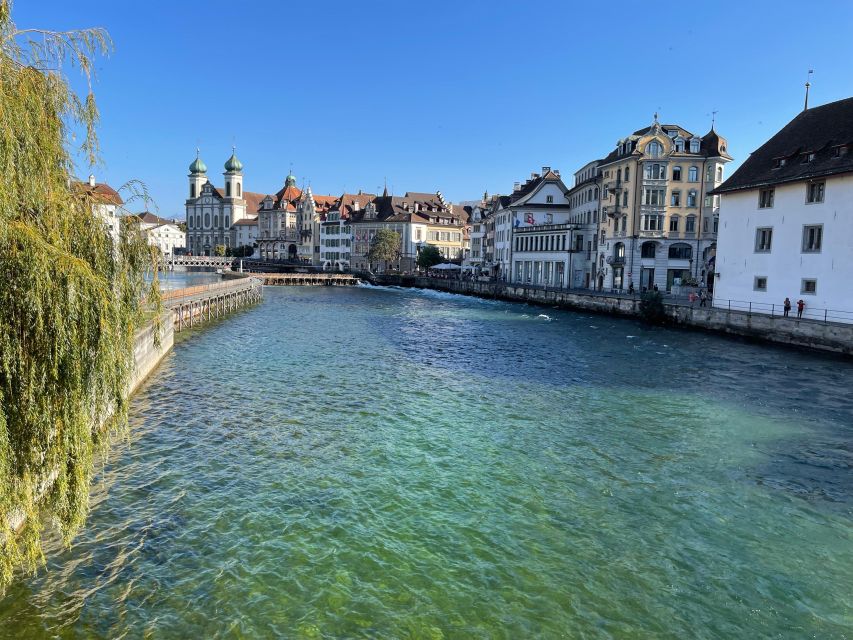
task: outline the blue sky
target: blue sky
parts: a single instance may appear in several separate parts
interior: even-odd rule
[[[445,2],[315,2],[191,0],[136,2],[121,0],[16,0],[12,15],[18,26],[63,29],[103,26],[115,42],[115,54],[99,62],[96,93],[103,116],[100,129],[104,166],[96,168],[97,179],[117,186],[134,177],[147,183],[163,216],[183,218],[187,168],[199,145],[213,183],[222,184],[222,166],[236,143],[247,190],[268,193],[279,190],[292,163],[297,179],[321,195],[381,188],[384,179],[395,192],[440,190],[452,202],[511,191],[512,183],[549,164],[567,174],[610,151],[617,139],[652,122],[653,112],[702,136],[709,128],[712,109],[717,111],[717,131],[728,138],[735,165],[801,110],[807,70],[814,69],[811,105],[852,96],[853,2],[830,0],[809,5],[791,1],[611,3],[605,12],[599,3]]]

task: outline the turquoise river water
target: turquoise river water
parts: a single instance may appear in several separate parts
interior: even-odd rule
[[[364,288],[266,288],[263,303],[179,338],[174,350],[133,401],[130,438],[117,444],[93,491],[91,516],[70,550],[52,544],[46,568],[18,580],[0,602],[0,636],[17,638],[853,638],[852,448],[851,362],[694,333],[646,328],[632,321],[426,292]]]

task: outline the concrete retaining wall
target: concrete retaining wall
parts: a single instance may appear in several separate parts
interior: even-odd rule
[[[134,370],[129,387],[129,395],[132,395],[159,364],[165,355],[172,349],[174,342],[174,320],[172,311],[166,311],[161,318],[160,336],[159,345],[155,339],[157,330],[153,321],[136,333],[134,348]]]
[[[665,303],[665,312],[677,326],[745,337],[756,340],[844,354],[853,357],[853,324],[837,323],[777,317],[743,311],[696,307]],[[375,284],[433,289],[473,296],[560,307],[566,309],[637,318],[640,314],[638,298],[577,292],[547,290],[503,283],[448,280],[407,276],[381,275],[374,278]]]

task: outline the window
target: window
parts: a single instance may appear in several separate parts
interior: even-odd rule
[[[812,182],[807,185],[807,192],[806,203],[820,203],[824,201],[825,189],[825,182],[821,181],[817,182]]]
[[[802,252],[814,253],[818,253],[821,251],[822,241],[822,225],[805,225],[803,229]]]
[[[675,151],[680,153],[684,151],[684,141],[681,137],[676,137],[675,140]]]
[[[231,185],[230,181],[228,182],[226,182],[226,197],[230,197],[231,195]]]
[[[656,248],[654,242],[645,242],[641,247],[641,258],[655,258]]]
[[[241,184],[238,182],[236,186],[237,190],[237,197],[241,197]]]
[[[669,232],[678,232],[679,228],[679,216],[675,215],[676,216],[671,216],[669,224]]]
[[[671,203],[670,201],[671,206],[677,207],[681,206],[681,191],[673,191],[671,194]]]
[[[708,233],[710,229],[710,221],[707,217],[703,219],[703,232]]]
[[[723,167],[718,165],[716,175],[716,181],[720,183],[723,179]]]
[[[817,283],[816,279],[801,279],[801,294],[816,295],[816,287]]]
[[[623,200],[622,204],[623,206],[627,206],[628,204],[628,192],[627,190],[623,192]]]
[[[196,194],[195,184],[191,184],[190,187],[190,198],[194,198],[196,197],[195,193]]]
[[[691,166],[688,171],[688,181],[693,182],[698,182],[698,168],[695,166]]]
[[[661,144],[657,141],[653,141],[648,143],[646,147],[646,153],[649,157],[656,158],[660,157],[663,149]]]
[[[626,166],[625,168],[624,181],[629,183],[630,179],[630,167]]]
[[[775,189],[770,188],[768,189],[763,189],[759,191],[759,208],[772,208],[774,200]]]
[[[696,217],[691,215],[692,216],[687,216],[686,221],[686,232],[691,233],[695,232],[695,225]]]
[[[644,175],[645,179],[665,179],[666,175],[666,165],[661,165],[656,163],[654,164],[645,164]]]
[[[692,257],[692,246],[685,244],[674,244],[669,247],[668,254],[669,259],[686,260],[690,260]]]
[[[756,276],[754,279],[754,291],[767,291],[767,276]]]
[[[661,189],[644,189],[644,197],[643,204],[653,206],[663,206],[665,203],[665,190]]]
[[[551,204],[553,203],[553,195],[547,195],[546,198],[546,203]]]
[[[687,196],[687,204],[686,202],[687,207],[696,207],[696,203],[697,195],[695,190],[691,190]]]
[[[681,181],[682,179],[682,168],[679,166],[677,166],[673,168],[672,175],[672,180],[677,181]]]
[[[715,215],[713,219],[713,233],[718,233],[719,220],[719,216]]]
[[[802,154],[802,158],[801,162],[802,164],[806,164],[812,162],[815,158],[815,153],[811,152],[807,152]]]
[[[755,247],[755,252],[770,252],[772,240],[772,228],[768,227],[764,228],[756,228]]]
[[[690,144],[690,152],[693,153],[698,153],[700,149],[700,147],[699,140],[694,138],[695,139],[691,139]]]

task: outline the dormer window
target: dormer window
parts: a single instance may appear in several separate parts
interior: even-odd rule
[[[678,136],[674,138],[675,151],[678,152],[684,152],[685,147],[684,140],[684,139],[679,136]]]
[[[802,154],[802,158],[801,162],[802,164],[806,164],[812,162],[815,158],[815,153],[813,152],[807,152]]]
[[[646,147],[646,153],[649,157],[653,158],[657,158],[661,156],[663,148],[661,144],[657,141],[653,141],[648,143]]]
[[[834,147],[832,157],[837,158],[841,157],[847,154],[849,150],[849,145],[839,145]]]
[[[699,153],[700,148],[700,144],[698,139],[694,138],[690,140],[690,152],[693,153]]]
[[[774,160],[774,169],[778,169],[783,167],[787,164],[787,159],[785,158],[778,158]]]

